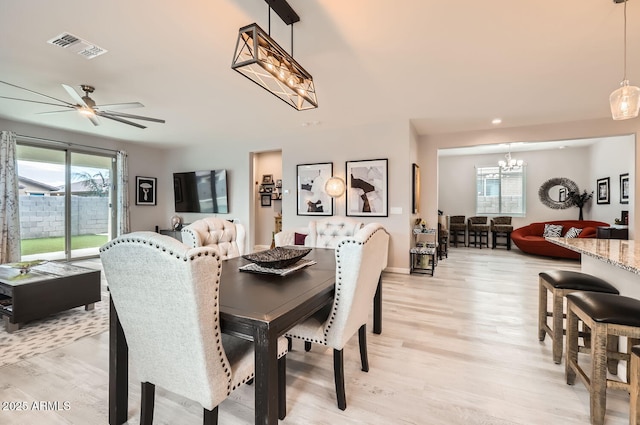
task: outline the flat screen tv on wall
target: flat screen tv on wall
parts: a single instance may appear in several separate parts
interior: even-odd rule
[[[209,171],[201,171],[174,173],[174,188],[175,210],[177,212],[222,213],[228,213],[227,185],[226,170],[213,170]]]

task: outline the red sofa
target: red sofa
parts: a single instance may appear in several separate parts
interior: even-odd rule
[[[580,220],[557,220],[559,221],[538,222],[516,229],[511,234],[511,238],[514,244],[522,251],[527,253],[545,256],[575,259],[580,259],[580,253],[568,249],[554,244],[545,240],[543,236],[545,224],[555,224],[563,226],[562,233],[562,237],[572,227],[583,229],[578,238],[592,238],[596,237],[596,228],[601,226],[608,227],[608,223],[598,221]]]

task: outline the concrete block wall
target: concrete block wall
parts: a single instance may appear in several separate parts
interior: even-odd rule
[[[64,213],[65,209],[64,202],[65,197],[49,196],[20,196],[20,226],[22,239],[28,239],[64,236]],[[107,197],[86,197],[72,196],[71,201],[72,235],[98,234],[107,233],[108,229],[109,210]]]

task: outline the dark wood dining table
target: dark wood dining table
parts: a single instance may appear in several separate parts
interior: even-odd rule
[[[277,339],[292,327],[333,301],[335,282],[335,253],[334,249],[314,248],[305,258],[317,263],[284,276],[257,274],[238,271],[239,267],[249,262],[241,257],[223,261],[220,288],[220,309],[221,325],[223,332],[255,341],[255,425],[274,425],[278,423],[277,358]],[[121,425],[127,421],[128,403],[128,350],[125,337],[119,322],[115,308],[111,302],[110,312],[109,403],[109,425]],[[374,333],[381,333],[381,280],[378,281],[378,289],[374,301]]]

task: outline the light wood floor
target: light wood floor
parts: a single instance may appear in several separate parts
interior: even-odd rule
[[[294,351],[288,354],[287,417],[282,424],[308,425],[365,424],[369,425],[536,424],[589,424],[588,393],[578,380],[575,386],[565,385],[563,365],[555,365],[551,358],[551,343],[537,340],[537,273],[543,270],[557,268],[580,270],[578,262],[539,258],[501,249],[451,248],[449,258],[439,262],[434,276],[386,274],[384,278],[383,335],[368,334],[370,373],[360,372],[356,336],[344,350],[348,409],[343,412],[336,407],[332,369],[332,351],[316,346],[306,354],[301,345],[294,343]],[[0,412],[0,423],[4,425],[49,424],[107,424],[107,376],[108,336],[107,332],[75,342],[68,346],[0,369],[0,402],[68,401],[71,409],[65,411]],[[188,425],[201,423],[201,408],[190,401],[157,390],[155,424]],[[253,386],[245,386],[220,405],[220,425],[253,424]],[[609,390],[606,425],[628,424],[628,394]],[[130,424],[139,423],[139,385],[132,374],[130,389]]]

